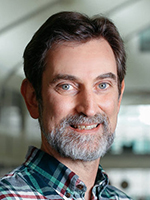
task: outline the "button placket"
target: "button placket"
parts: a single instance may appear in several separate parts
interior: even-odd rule
[[[72,195],[70,193],[66,193],[66,197],[68,198]]]
[[[82,190],[84,186],[80,184],[79,183],[76,187],[80,190]]]

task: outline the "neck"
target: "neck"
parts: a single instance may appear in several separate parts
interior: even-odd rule
[[[92,189],[94,185],[96,177],[99,164],[100,160],[100,159],[97,160],[89,162],[81,161],[77,160],[73,161],[72,160],[68,162],[67,160],[67,162],[64,160],[60,160],[60,162],[62,162],[64,164],[79,176],[79,179],[83,181],[87,188],[87,190],[85,194],[85,198],[86,200],[90,200],[91,199],[91,195]]]
[[[89,161],[73,160],[69,158],[65,158],[60,156],[55,150],[49,148],[47,149],[42,146],[41,149],[42,150],[56,158],[58,160],[66,166],[72,171],[79,176],[79,179],[83,181],[87,188],[87,190],[85,196],[85,200],[90,200],[91,196],[91,192],[95,182],[96,177],[99,164],[100,160],[100,159],[95,160],[93,161]]]

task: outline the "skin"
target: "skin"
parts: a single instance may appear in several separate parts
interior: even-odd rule
[[[103,39],[95,39],[82,44],[70,43],[66,43],[48,52],[46,63],[47,63],[45,71],[43,73],[42,87],[43,109],[43,120],[46,131],[52,130],[55,126],[59,124],[60,120],[68,115],[82,114],[88,117],[94,116],[99,113],[106,114],[109,120],[109,127],[112,134],[115,131],[119,109],[124,89],[124,81],[122,82],[121,95],[119,96],[118,88],[117,67],[113,52],[107,41]],[[87,186],[87,191],[85,197],[86,199],[90,199],[91,192],[95,179],[100,159],[89,162],[85,162],[78,160],[74,161],[69,158],[63,158],[54,150],[50,146],[42,133],[42,142],[41,149],[54,157],[74,171]],[[36,99],[35,92],[31,84],[25,79],[22,84],[21,91],[31,116],[34,118],[39,118],[38,103]],[[81,134],[96,134],[99,132],[103,134],[102,124],[99,124],[96,128],[92,128],[88,130],[82,129],[79,127],[74,128],[68,127]],[[78,125],[90,126],[94,124],[80,124]]]

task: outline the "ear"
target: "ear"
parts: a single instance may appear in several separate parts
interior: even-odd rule
[[[24,98],[26,105],[30,114],[32,118],[37,119],[39,116],[38,106],[38,102],[36,98],[36,94],[34,89],[31,83],[26,79],[24,79],[21,86],[21,93]]]
[[[125,86],[125,81],[123,80],[121,84],[121,91],[118,102],[118,113],[120,109],[120,106],[122,98],[124,92]]]

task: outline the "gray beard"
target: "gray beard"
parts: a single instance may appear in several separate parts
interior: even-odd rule
[[[62,120],[61,120],[60,124],[55,127],[54,129],[49,132],[47,132],[43,124],[42,119],[42,114],[40,111],[40,116],[39,121],[41,129],[43,134],[50,146],[54,149],[63,157],[68,157],[74,160],[91,161],[95,160],[101,157],[105,154],[112,144],[114,140],[114,136],[115,134],[110,132],[109,123],[108,118],[104,115],[98,114],[93,117],[86,117],[82,115],[67,116],[67,117]],[[103,133],[90,134],[86,133],[87,134],[82,134],[78,132],[74,129],[70,129],[70,126],[74,126],[80,124],[84,124],[82,123],[89,124],[87,123],[101,124],[103,127]]]

